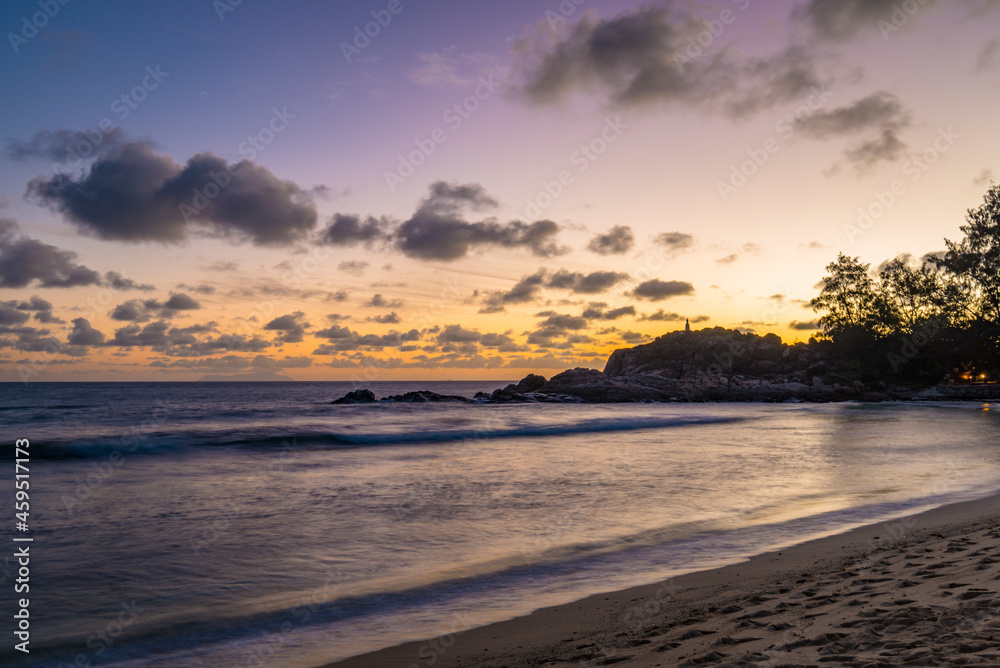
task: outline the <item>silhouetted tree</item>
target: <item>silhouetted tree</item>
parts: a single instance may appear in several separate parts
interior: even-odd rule
[[[842,358],[853,358],[863,376],[878,357],[878,343],[893,331],[892,310],[870,275],[870,265],[840,252],[836,261],[825,268],[828,274],[823,280],[823,286],[820,294],[809,303],[815,311],[824,313],[819,319],[821,330],[825,336],[831,339]]]
[[[856,361],[862,375],[875,369],[880,358],[894,360],[890,365],[893,371],[907,376],[938,377],[953,367],[997,368],[1000,364],[1000,186],[992,185],[981,206],[968,211],[962,241],[945,240],[948,251],[940,255],[927,255],[919,266],[913,266],[903,257],[885,263],[876,279],[870,275],[870,265],[840,253],[836,261],[827,266],[821,292],[810,304],[821,315],[819,321],[823,335],[831,342],[833,354],[842,361]],[[898,360],[908,360],[903,372]],[[920,360],[912,363],[919,347]]]
[[[968,224],[960,228],[966,236],[960,242],[946,241],[948,251],[939,262],[952,276],[957,283],[970,298],[963,306],[966,311],[964,320],[991,325],[996,329],[1000,324],[1000,185],[994,184],[986,194],[983,203],[979,208],[969,210],[966,219]]]

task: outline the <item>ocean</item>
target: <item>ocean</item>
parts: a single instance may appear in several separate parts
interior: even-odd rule
[[[8,455],[2,498],[8,511],[0,570],[3,666],[252,666],[309,667],[407,641],[444,635],[602,592],[661,581],[677,574],[733,563],[760,552],[954,502],[988,495],[1000,489],[1000,410],[979,404],[532,404],[514,405],[424,404],[329,405],[357,385],[332,382],[293,383],[158,383],[0,384],[0,422]],[[30,656],[13,650],[14,584],[18,574],[11,537],[30,536]],[[14,439],[30,439],[30,532],[14,531]],[[469,396],[510,382],[368,383],[378,397],[419,389]],[[412,666],[429,666],[430,658],[414,656]]]

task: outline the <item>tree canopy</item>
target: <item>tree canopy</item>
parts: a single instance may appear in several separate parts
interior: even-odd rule
[[[827,268],[820,293],[810,304],[818,313],[822,336],[833,343],[840,358],[854,362],[861,376],[885,376],[940,377],[955,370],[1000,368],[1000,185],[993,184],[986,194],[982,205],[968,211],[961,241],[945,240],[946,253],[929,254],[918,260],[904,255],[883,264],[875,274],[861,259],[841,254]]]

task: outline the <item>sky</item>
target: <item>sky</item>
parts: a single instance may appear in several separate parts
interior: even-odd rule
[[[0,134],[0,381],[158,381],[239,378],[314,380],[509,379],[581,366],[601,369],[609,353],[690,325],[777,334],[790,343],[815,336],[817,315],[809,306],[826,267],[842,252],[871,263],[941,251],[999,175],[1000,136],[995,127],[1000,75],[1000,4],[987,0],[720,0],[716,2],[577,0],[264,2],[260,0],[179,0],[168,3],[54,0],[11,0],[0,7],[0,87],[6,94]]]

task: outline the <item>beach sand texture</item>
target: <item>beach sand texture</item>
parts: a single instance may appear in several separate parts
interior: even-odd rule
[[[573,665],[790,667],[795,666],[1000,666],[1000,496],[953,505],[756,556],[746,562],[719,569],[684,575],[655,585],[591,597],[575,603],[537,611],[529,616],[352,658],[335,665],[347,668],[379,666],[508,666]]]

